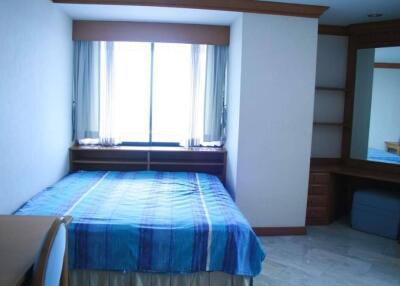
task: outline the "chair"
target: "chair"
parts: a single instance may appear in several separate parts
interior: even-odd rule
[[[34,268],[33,286],[53,286],[60,285],[61,276],[63,270],[64,256],[66,249],[66,227],[63,219],[56,219],[53,223],[49,230],[44,242],[36,264]]]

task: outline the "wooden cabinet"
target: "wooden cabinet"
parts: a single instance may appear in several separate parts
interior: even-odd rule
[[[332,176],[329,172],[317,170],[310,170],[309,186],[307,206],[306,221],[306,225],[322,225],[331,223],[333,216],[333,181]]]

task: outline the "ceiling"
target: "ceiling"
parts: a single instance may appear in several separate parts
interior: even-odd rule
[[[139,6],[98,5],[89,4],[57,4],[67,15],[76,20],[91,20],[126,21],[139,21],[148,22],[171,23],[187,23],[198,24],[221,25],[229,25],[232,23],[239,13],[235,12],[192,9],[178,8],[149,7]]]
[[[345,26],[356,23],[361,23],[377,21],[382,21],[396,19],[400,19],[400,0],[272,0],[275,2],[318,5],[331,7],[320,17],[320,24]],[[380,13],[384,16],[377,18],[368,18],[368,14],[372,14],[375,13]]]
[[[67,14],[74,19],[87,20],[99,20],[142,21],[184,23],[224,25],[230,25],[239,13],[234,12],[192,9],[132,6],[103,5],[91,4],[56,4]],[[400,19],[400,0],[272,0],[276,2],[305,4],[329,6],[330,8],[320,17],[320,24],[346,26],[350,24],[397,19]],[[377,18],[368,18],[367,14],[380,13],[384,16]]]

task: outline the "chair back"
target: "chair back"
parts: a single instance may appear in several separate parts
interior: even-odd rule
[[[66,249],[66,229],[65,224],[62,219],[56,219],[53,223],[48,232],[42,247],[39,257],[35,266],[33,280],[33,286],[53,286],[60,285],[61,276],[63,267],[64,257]]]

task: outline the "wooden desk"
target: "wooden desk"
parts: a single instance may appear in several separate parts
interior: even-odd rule
[[[394,153],[398,155],[400,155],[400,143],[398,142],[385,142],[386,147],[388,152]]]
[[[0,286],[7,286],[24,285],[29,278],[32,267],[40,250],[47,233],[56,217],[32,216],[0,216]]]
[[[335,212],[337,209],[337,204],[336,200],[338,194],[343,193],[340,190],[348,188],[349,182],[357,180],[363,182],[369,186],[371,181],[380,182],[379,184],[400,184],[400,175],[396,173],[391,173],[371,170],[353,167],[337,163],[320,164],[312,163],[310,169],[310,175],[308,197],[306,223],[308,225],[323,225],[331,223],[335,218]]]

